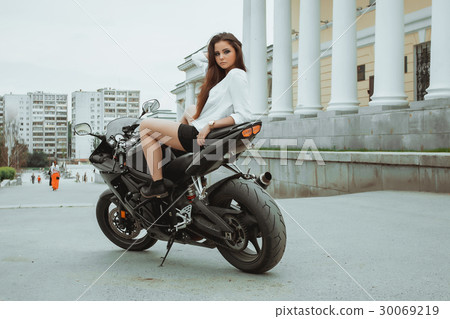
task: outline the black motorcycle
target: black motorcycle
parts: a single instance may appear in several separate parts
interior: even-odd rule
[[[143,103],[143,112],[139,119],[127,117],[113,120],[107,126],[105,135],[94,134],[88,123],[75,124],[75,133],[79,135],[89,135],[99,138],[101,142],[88,159],[98,170],[109,188],[101,194],[96,207],[97,222],[108,239],[121,248],[133,251],[140,251],[150,248],[159,240],[167,241],[167,251],[161,264],[162,265],[174,242],[218,249],[224,258],[235,267],[243,271],[253,273],[263,273],[273,268],[281,259],[284,253],[286,244],[286,230],[283,218],[279,208],[271,196],[265,190],[271,181],[271,174],[267,172],[258,177],[241,171],[234,163],[239,155],[245,151],[259,132],[262,125],[261,121],[250,122],[214,130],[208,136],[207,143],[198,152],[188,153],[172,150],[164,145],[163,174],[168,183],[169,197],[147,199],[141,196],[139,189],[150,182],[151,178],[140,143],[139,126],[142,116],[150,112],[154,114],[159,107],[158,100],[151,100]],[[233,172],[229,176],[211,185],[207,185],[205,176],[222,166]]]

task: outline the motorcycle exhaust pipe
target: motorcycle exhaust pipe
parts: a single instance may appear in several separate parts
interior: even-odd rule
[[[260,175],[260,176],[256,178],[256,183],[262,187],[263,189],[267,189],[271,182],[272,176],[270,172],[266,172]]]

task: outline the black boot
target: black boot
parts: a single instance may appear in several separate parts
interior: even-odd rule
[[[162,198],[168,196],[168,192],[164,183],[164,179],[160,179],[162,180],[155,181],[149,186],[143,186],[140,190],[141,195],[146,198],[155,198],[153,197]]]

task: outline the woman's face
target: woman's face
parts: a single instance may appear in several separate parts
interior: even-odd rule
[[[223,69],[227,72],[233,68],[236,60],[236,52],[232,45],[227,42],[228,41],[221,41],[217,42],[214,46],[214,54],[216,63]]]

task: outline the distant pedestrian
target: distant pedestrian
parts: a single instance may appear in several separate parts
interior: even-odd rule
[[[77,183],[80,182],[80,176],[79,172],[77,172],[76,177],[76,181]]]
[[[35,180],[35,177],[34,172],[31,177],[32,184],[34,184]]]
[[[86,184],[87,181],[87,175],[85,171],[83,179]]]
[[[39,185],[41,182],[41,178],[39,174],[37,180]]]

